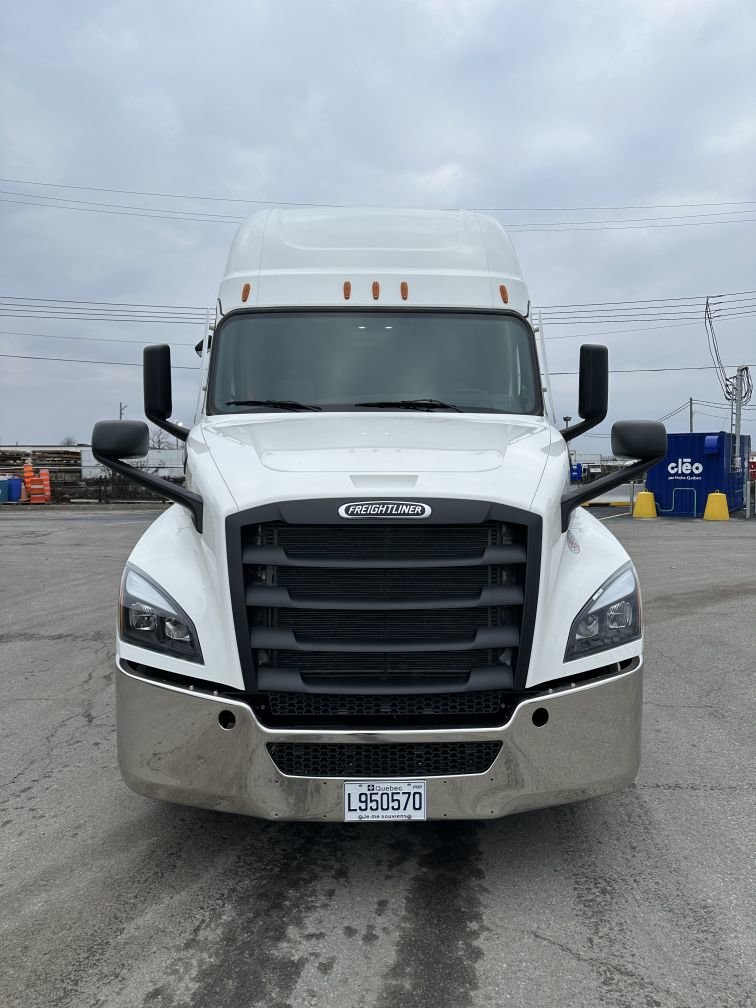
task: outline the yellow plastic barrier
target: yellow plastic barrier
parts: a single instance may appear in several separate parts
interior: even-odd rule
[[[653,493],[649,491],[640,491],[636,496],[632,517],[638,519],[656,519],[657,515],[655,499]]]
[[[721,492],[713,492],[708,495],[705,509],[703,519],[711,521],[722,521],[729,520],[729,514],[726,495]]]

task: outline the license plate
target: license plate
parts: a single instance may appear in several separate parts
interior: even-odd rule
[[[395,780],[363,780],[344,783],[344,821],[387,821],[426,820],[426,780],[399,781]]]

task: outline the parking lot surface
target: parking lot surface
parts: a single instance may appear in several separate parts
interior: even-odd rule
[[[0,515],[0,665],[3,680],[0,743],[2,757],[0,1003],[17,1008],[311,1006],[342,1008],[462,1008],[466,1006],[680,1008],[751,1005],[754,983],[754,684],[756,668],[756,521],[719,523],[665,520],[641,523],[607,511],[607,524],[626,546],[642,576],[647,631],[643,763],[636,785],[609,797],[490,822],[345,825],[270,823],[149,801],[128,791],[116,767],[113,687],[114,613],[119,576],[130,549],[155,513],[141,511],[84,512],[6,509]]]

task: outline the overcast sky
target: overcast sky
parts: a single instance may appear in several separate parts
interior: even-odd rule
[[[756,5],[750,0],[646,0],[542,3],[451,0],[353,2],[86,2],[62,5],[28,1],[2,4],[0,35],[0,219],[2,223],[0,297],[198,307],[212,304],[235,225],[207,220],[149,218],[149,210],[240,216],[254,205],[138,195],[156,193],[266,201],[426,207],[521,208],[496,214],[504,222],[532,228],[513,235],[536,305],[694,297],[756,290]],[[57,443],[67,434],[86,442],[96,419],[117,417],[122,401],[130,419],[142,417],[140,367],[0,358],[0,443]],[[143,342],[184,343],[173,350],[175,416],[192,422],[198,325],[42,318],[4,299],[0,354],[137,363]],[[608,343],[613,369],[711,365],[699,300],[681,326],[678,304],[662,318],[611,324],[547,325],[549,363],[554,371],[575,370],[581,336]],[[716,403],[724,401],[713,370],[612,375],[609,420],[662,417],[691,397]],[[733,302],[743,313],[720,316],[715,326],[725,365],[756,362],[756,296]],[[556,413],[576,414],[577,379],[555,377]],[[725,410],[696,406],[695,430],[717,430],[730,423]],[[608,450],[608,440],[581,438],[575,446],[585,452]],[[669,421],[669,430],[687,430],[686,410]],[[656,209],[569,210],[550,208],[631,207]],[[745,428],[756,439],[756,409]],[[94,189],[46,188],[33,182]]]

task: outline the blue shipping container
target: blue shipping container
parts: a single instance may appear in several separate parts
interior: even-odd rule
[[[664,460],[649,470],[646,481],[646,488],[654,493],[659,515],[702,518],[708,494],[717,491],[726,494],[729,512],[744,507],[743,488],[746,468],[750,454],[750,437],[741,436],[741,466],[737,469],[733,469],[734,449],[734,436],[723,431],[709,434],[668,434],[668,452]]]

